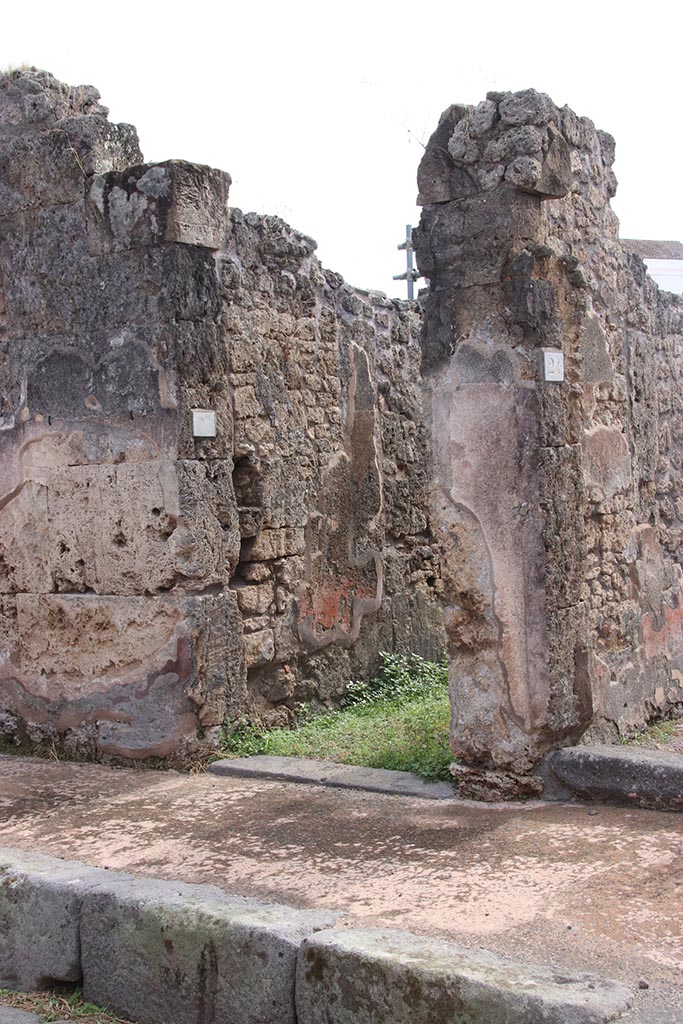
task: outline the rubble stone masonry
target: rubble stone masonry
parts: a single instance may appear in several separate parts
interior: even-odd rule
[[[6,737],[51,742],[86,756],[166,757],[215,740],[221,725],[245,717],[285,723],[299,700],[331,702],[350,679],[375,671],[380,650],[413,650],[435,658],[444,648],[439,567],[428,524],[429,453],[420,395],[420,320],[416,306],[351,288],[316,261],[313,242],[278,219],[228,210],[229,175],[181,161],[145,165],[132,127],[110,124],[92,88],[70,89],[43,72],[19,71],[0,79],[0,658],[0,730]],[[215,436],[194,437],[194,409],[215,413]]]
[[[613,139],[567,108],[558,109],[547,96],[530,90],[519,93],[492,93],[476,107],[454,106],[445,111],[423,157],[418,178],[423,213],[416,239],[418,265],[430,284],[425,305],[425,384],[431,408],[434,459],[433,516],[441,539],[453,710],[453,750],[462,760],[455,772],[471,795],[541,790],[541,780],[528,774],[548,748],[585,739],[613,741],[656,718],[680,712],[683,702],[683,604],[681,600],[683,301],[657,289],[639,259],[623,252],[609,201],[616,189]],[[546,379],[544,351],[564,359],[564,380]]]
[[[180,160],[145,165],[133,127],[110,124],[95,89],[66,87],[44,72],[29,70],[0,77],[0,734],[94,757],[171,757],[217,740],[221,725],[245,718],[286,724],[299,701],[334,704],[350,678],[372,674],[384,649],[437,657],[448,639],[453,707],[453,746],[463,793],[486,796],[540,791],[534,768],[549,749],[584,738],[612,740],[683,707],[683,603],[681,599],[683,300],[657,290],[638,258],[623,252],[609,201],[615,190],[612,138],[538,92],[494,93],[476,107],[450,106],[432,137],[418,173],[423,216],[415,237],[419,267],[430,283],[421,306],[350,287],[316,260],[313,241],[274,218],[228,208],[229,175]]]

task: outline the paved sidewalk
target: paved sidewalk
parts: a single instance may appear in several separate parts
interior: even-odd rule
[[[0,843],[141,874],[218,884],[227,891],[305,907],[340,908],[349,912],[349,924],[390,926],[448,938],[466,946],[486,948],[512,958],[614,977],[638,992],[638,1005],[627,1023],[678,1024],[683,1020],[683,833],[680,816],[631,808],[553,804],[485,807],[249,779],[135,770],[0,757]]]

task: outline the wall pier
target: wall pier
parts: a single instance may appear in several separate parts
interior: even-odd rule
[[[528,773],[547,750],[610,729],[615,736],[653,712],[652,668],[644,641],[647,620],[640,587],[620,588],[621,578],[634,578],[637,538],[642,530],[657,535],[658,560],[663,556],[668,529],[660,507],[645,512],[637,499],[642,452],[653,448],[653,421],[644,428],[636,375],[662,377],[655,337],[630,370],[622,342],[629,322],[621,287],[636,307],[643,293],[618,242],[618,225],[608,203],[617,186],[612,171],[614,140],[545,96],[530,90],[517,94],[493,93],[477,107],[449,107],[429,143],[417,175],[423,212],[415,238],[419,269],[429,281],[423,328],[423,375],[430,408],[434,457],[433,519],[441,542],[453,710],[454,773],[472,795],[539,791],[543,783]],[[593,584],[612,516],[619,516],[624,533],[609,548],[615,590],[608,598],[622,626],[618,641]],[[682,694],[676,678],[683,648],[676,642],[668,644],[669,682],[660,710],[679,708]],[[613,686],[630,693],[617,713],[607,711],[602,676],[606,660],[612,664]],[[560,354],[565,365],[562,380],[547,379],[544,353]],[[655,335],[661,308],[671,309],[672,298],[651,293],[649,314]],[[635,688],[622,673],[626,659],[640,679]],[[666,419],[671,398],[651,398]],[[664,573],[666,580],[681,573],[675,559]],[[676,377],[682,367],[668,358],[665,363]]]

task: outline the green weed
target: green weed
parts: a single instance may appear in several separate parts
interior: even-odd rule
[[[654,743],[658,744],[665,743],[675,735],[680,723],[668,720],[654,723],[643,730],[630,736],[623,736],[619,738],[619,742],[625,745],[645,745],[649,743]]]
[[[47,1023],[66,1020],[78,1020],[80,1024],[126,1024],[122,1020],[104,1009],[83,999],[81,988],[73,989],[67,986],[36,993],[16,992],[0,988],[0,1006],[4,1005],[36,1014],[44,1018]]]
[[[17,64],[9,63],[1,68],[0,69],[0,78],[6,77],[11,78],[15,78],[18,73],[32,71],[36,69],[30,64],[23,61]]]
[[[448,672],[446,662],[431,663],[415,655],[408,656],[382,653],[379,676],[369,681],[352,681],[348,686],[342,707],[338,710],[315,714],[307,705],[301,708],[295,728],[264,729],[242,722],[223,736],[222,753],[229,756],[249,756],[257,754],[306,757],[351,764],[413,772],[427,780],[452,780],[449,769],[452,759],[449,743],[450,711],[448,692]]]

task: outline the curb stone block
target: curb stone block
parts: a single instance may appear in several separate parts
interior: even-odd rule
[[[211,886],[192,886],[168,882],[136,880],[108,885],[84,897],[81,929],[84,997],[125,1017],[149,1024],[194,1024],[213,1021],[234,1024],[295,1024],[294,991],[297,953],[304,938],[316,930],[333,926],[338,916],[335,912],[304,911],[227,895]]]
[[[560,749],[549,756],[548,763],[552,774],[565,788],[583,798],[661,810],[683,812],[683,755],[673,752],[623,746],[595,745],[582,745]]]
[[[81,978],[79,927],[81,902],[85,890],[108,878],[108,873],[82,864],[12,849],[0,849],[0,987],[29,991],[46,989],[56,982],[75,982]]]
[[[437,800],[452,800],[457,796],[454,787],[450,782],[428,782],[409,772],[364,767],[308,758],[266,755],[254,755],[242,758],[227,758],[212,762],[208,768],[209,773],[218,776],[232,776],[310,784]]]
[[[391,929],[321,931],[304,942],[298,958],[296,994],[298,1024],[484,1024],[605,1024],[618,1018],[631,1004],[629,990],[615,982],[585,974],[566,976],[557,971],[506,962],[490,953],[469,951],[453,944]]]
[[[8,1006],[0,1005],[0,1024],[43,1024],[44,1018],[30,1012]]]

